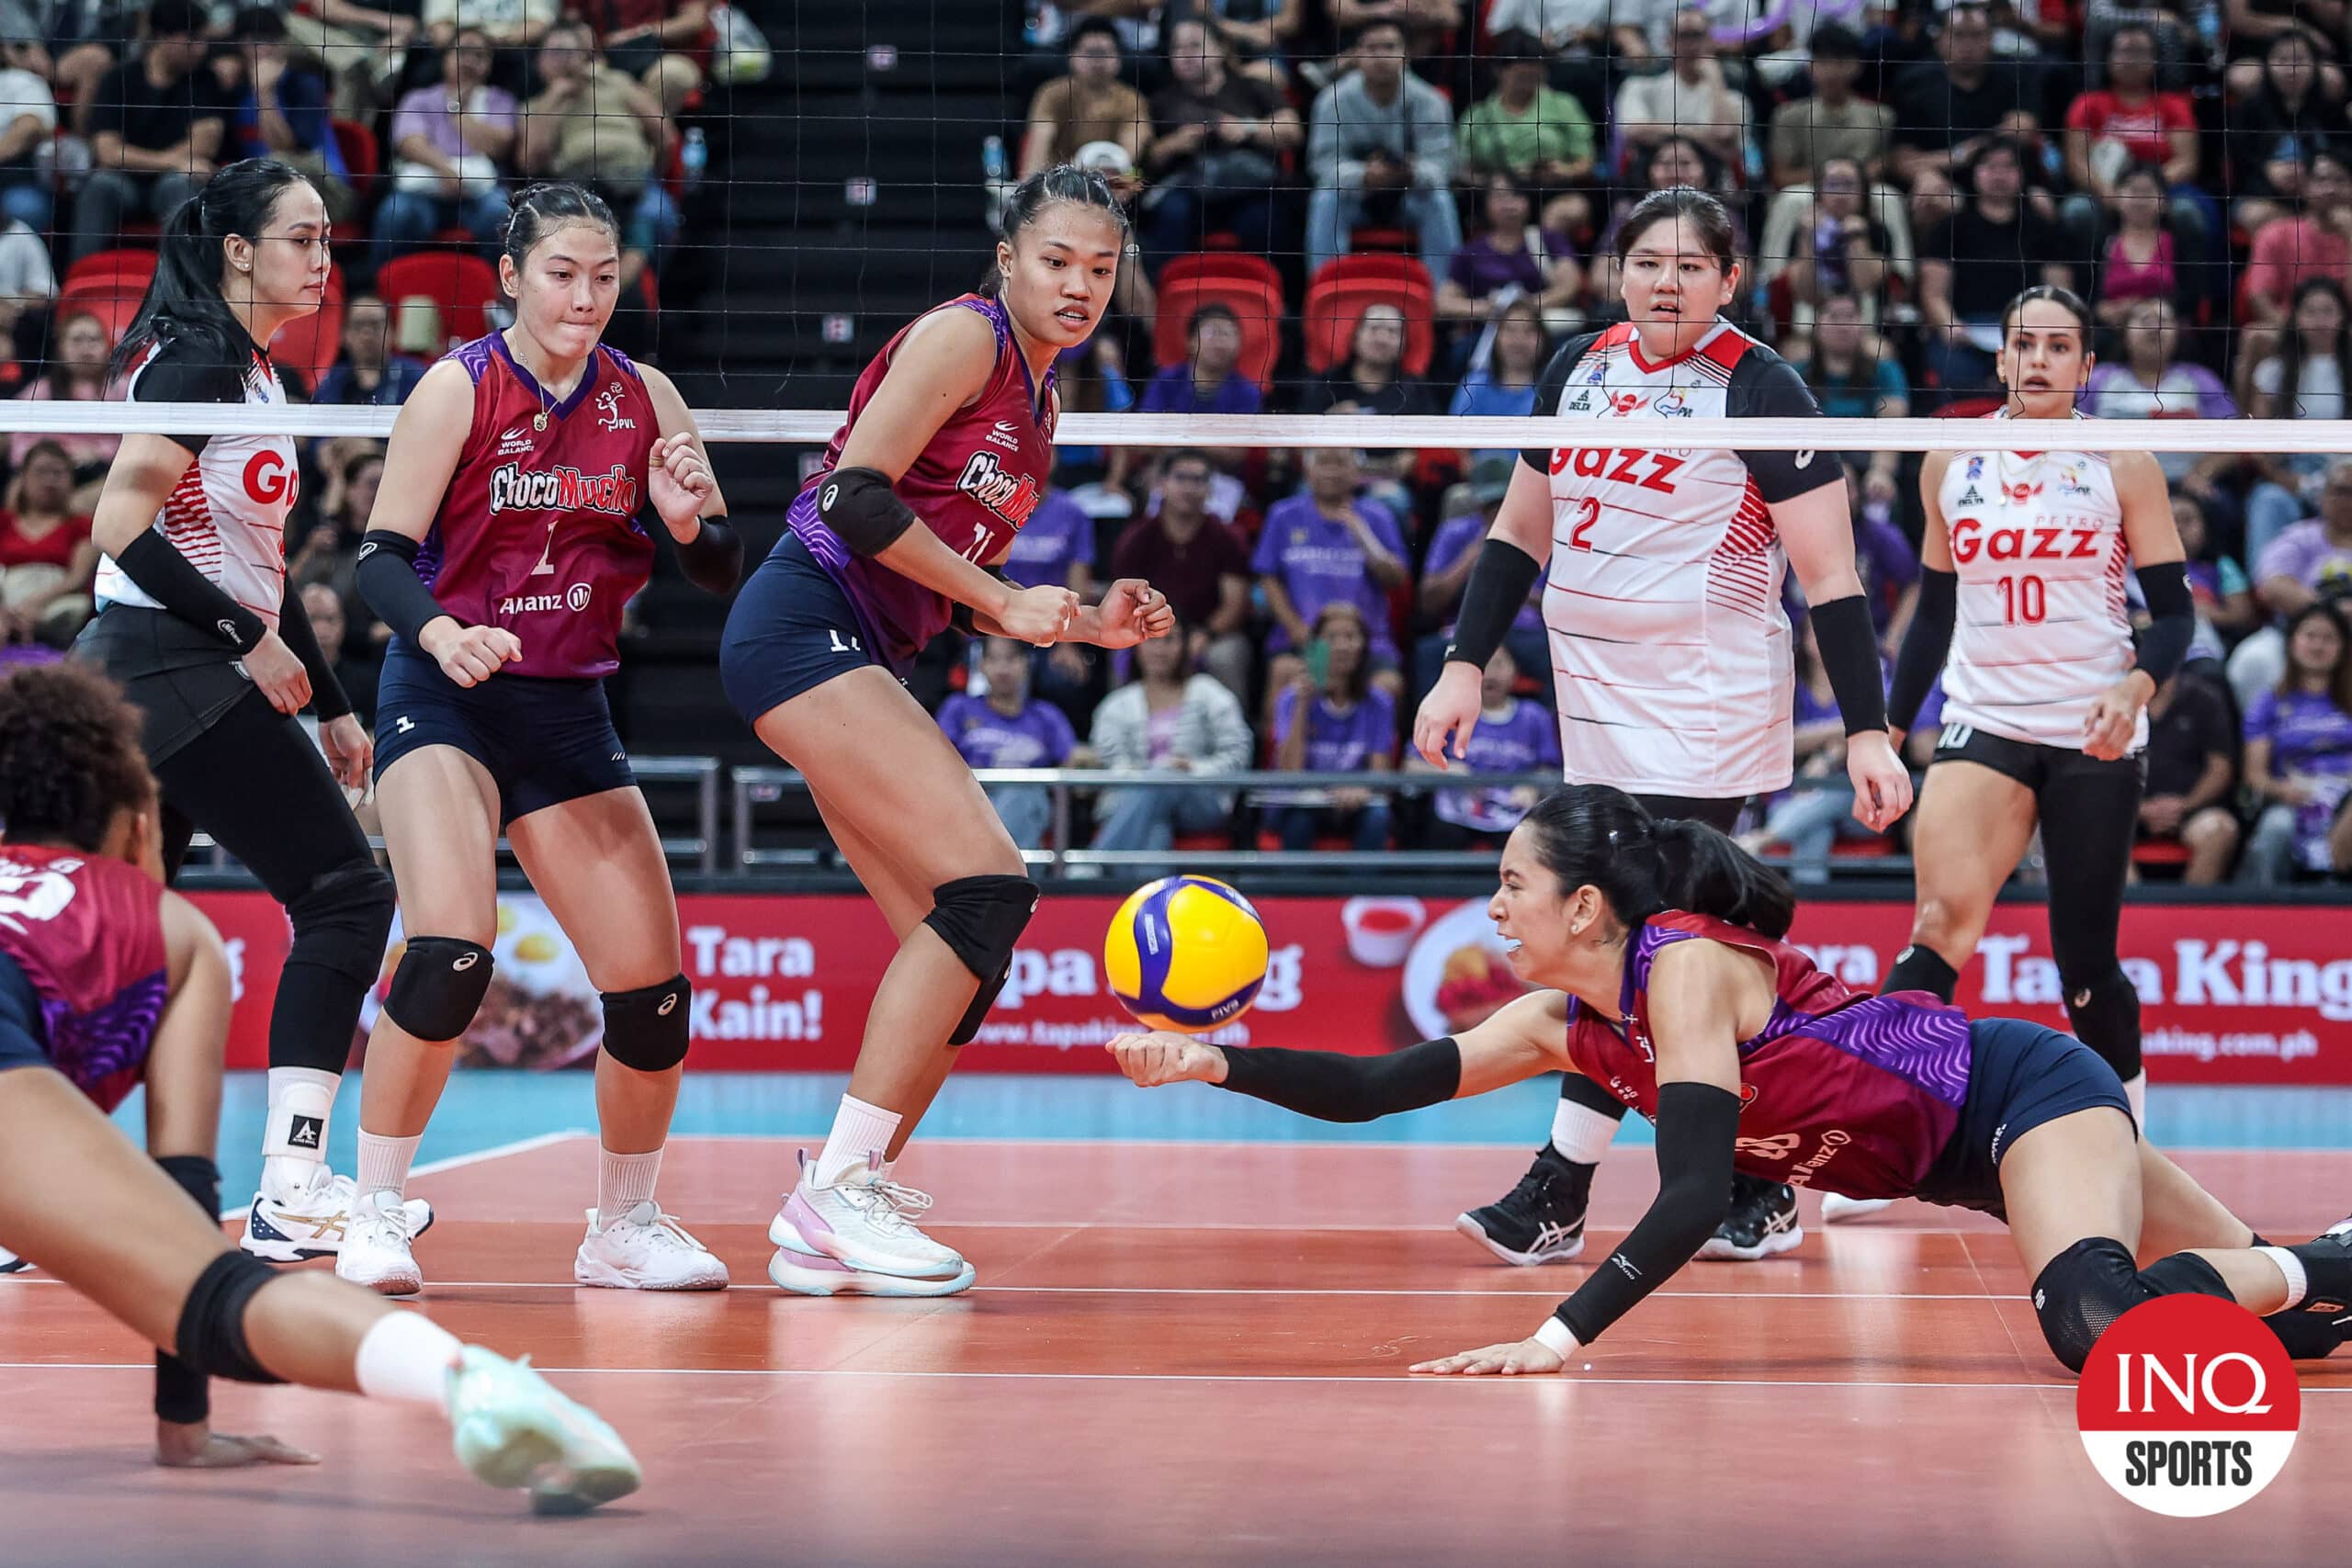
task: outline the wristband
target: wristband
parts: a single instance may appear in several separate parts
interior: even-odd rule
[[[1555,1315],[1546,1318],[1532,1337],[1565,1359],[1581,1348],[1581,1343],[1563,1321]]]

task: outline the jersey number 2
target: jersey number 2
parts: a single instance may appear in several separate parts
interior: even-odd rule
[[[2002,599],[2005,624],[2041,624],[2046,616],[2046,585],[2041,577],[2034,575],[2002,576],[1996,581]]]
[[[1589,551],[1595,548],[1590,537],[1591,532],[1600,514],[1600,503],[1595,499],[1588,497],[1581,501],[1576,521],[1572,526],[1567,542],[1569,548]]]

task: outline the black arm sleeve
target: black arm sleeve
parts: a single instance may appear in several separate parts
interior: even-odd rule
[[[1694,1257],[1727,1213],[1741,1101],[1739,1096],[1710,1085],[1678,1081],[1660,1085],[1657,1122],[1657,1155],[1660,1176],[1659,1195],[1604,1268],[1596,1269],[1555,1314],[1581,1345],[1588,1345]]]
[[[742,540],[723,517],[703,517],[695,537],[676,547],[680,566],[687,579],[705,592],[722,597],[735,591],[741,579],[744,552]]]
[[[1856,594],[1813,606],[1809,615],[1826,670],[1848,734],[1886,729],[1887,722],[1883,674],[1875,632],[1864,596]]]
[[[1823,417],[1819,404],[1796,370],[1776,354],[1760,347],[1750,347],[1733,369],[1726,395],[1726,416],[1736,418],[1815,419]],[[1742,450],[1737,452],[1767,504],[1777,504],[1845,479],[1844,465],[1837,454],[1813,450],[1789,451]]]
[[[1888,720],[1895,727],[1909,729],[1945,664],[1956,620],[1956,572],[1923,568],[1915,611],[1898,652],[1886,705]]]
[[[371,530],[364,537],[355,579],[361,596],[373,612],[395,633],[421,650],[421,630],[434,620],[450,614],[416,576],[414,565],[421,543],[391,530]]]
[[[2138,666],[2159,687],[2178,671],[2186,660],[2195,632],[2195,609],[2183,562],[2170,562],[2138,569],[2135,574],[2152,618],[2137,636]]]
[[[207,578],[156,528],[144,529],[115,557],[117,563],[136,586],[167,612],[191,625],[212,633],[242,653],[251,651],[269,631],[259,615],[245,607]]]
[[[298,589],[290,576],[287,580],[280,612],[280,637],[302,663],[311,682],[314,715],[323,722],[350,714],[352,706],[320,644]]]
[[[1466,583],[1453,637],[1445,651],[1445,660],[1467,662],[1481,671],[1499,648],[1544,570],[1541,564],[1512,542],[1490,536],[1483,541]]]
[[[156,1350],[154,1414],[160,1420],[186,1426],[209,1419],[209,1382],[206,1375],[166,1350]],[[202,1156],[168,1156],[160,1157],[157,1162],[216,1227],[220,1212],[220,1177],[214,1161]]]
[[[1460,1090],[1461,1055],[1455,1040],[1448,1035],[1374,1057],[1272,1048],[1222,1047],[1228,1071],[1221,1088],[1263,1100],[1305,1115],[1333,1122],[1363,1122],[1448,1100]]]

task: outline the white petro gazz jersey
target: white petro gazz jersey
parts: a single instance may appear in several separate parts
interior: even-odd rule
[[[1837,453],[1624,448],[1610,441],[1607,422],[1626,418],[1820,417],[1819,406],[1792,366],[1736,328],[1720,321],[1690,351],[1663,364],[1647,361],[1629,323],[1571,340],[1539,381],[1535,414],[1593,420],[1590,442],[1521,454],[1550,479],[1555,530],[1544,598],[1567,778],[1635,792],[1722,800],[1784,788],[1792,775],[1791,629],[1780,601],[1787,564],[1769,507],[1844,478]]]
[[[1958,583],[1954,635],[1943,678],[1945,724],[1966,725],[2006,739],[2079,750],[2096,696],[2124,677],[2134,660],[2125,584],[2129,558],[2120,502],[2108,457],[2079,451],[2014,453],[1987,450],[1954,453],[1938,494]],[[2143,748],[2149,728],[2142,712],[2132,750]]]

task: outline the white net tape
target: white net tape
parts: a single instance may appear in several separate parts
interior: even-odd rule
[[[1090,414],[1071,413],[1060,420],[1057,439],[1071,445],[1148,447],[1329,447],[1474,449],[1601,444],[1626,448],[1871,451],[2064,450],[2352,455],[2352,422],[2324,420],[2084,420],[2068,423],[2054,440],[2054,421],[1999,422],[1973,419],[1632,419],[1600,421],[1548,418]],[[294,405],[263,413],[241,405],[25,400],[8,404],[7,428],[38,434],[243,434],[263,429],[298,438],[389,435],[397,409]],[[710,442],[823,446],[836,433],[844,415],[835,411],[701,410],[695,418]]]

